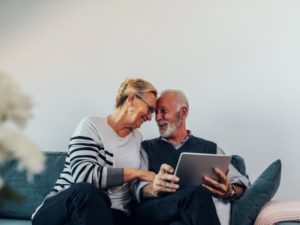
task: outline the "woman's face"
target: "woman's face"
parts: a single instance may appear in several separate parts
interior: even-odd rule
[[[152,115],[155,111],[156,103],[156,99],[154,94],[149,92],[150,93],[145,93],[143,94],[145,95],[141,96],[135,94],[132,103],[132,109],[130,114],[129,112],[130,118],[130,123],[132,123],[133,128],[140,128],[143,123],[148,120],[150,121],[152,117]]]

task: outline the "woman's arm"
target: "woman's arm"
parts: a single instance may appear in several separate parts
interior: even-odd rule
[[[137,179],[143,181],[153,181],[154,177],[155,177],[155,173],[150,171],[141,170],[141,169],[128,168],[124,168],[123,173],[123,181],[126,182],[133,181],[131,180]]]
[[[70,141],[68,157],[70,162],[71,174],[73,178],[73,183],[86,182],[91,183],[100,188],[107,188],[124,184],[123,183],[123,168],[119,168],[109,167],[105,165],[113,165],[109,158],[107,160],[103,146],[99,145],[95,140],[89,137],[85,136],[73,136]]]

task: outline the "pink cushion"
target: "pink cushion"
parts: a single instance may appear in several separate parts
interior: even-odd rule
[[[256,219],[255,224],[256,225],[272,225],[279,222],[284,221],[300,221],[300,200],[299,202],[295,201],[289,201],[284,202],[276,201],[270,201],[262,208],[259,214]]]

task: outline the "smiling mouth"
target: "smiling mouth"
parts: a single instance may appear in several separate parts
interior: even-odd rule
[[[167,128],[168,124],[164,122],[158,122],[159,129],[161,130],[165,130]]]
[[[167,124],[163,125],[161,125],[159,126],[160,130],[166,130],[167,128]]]

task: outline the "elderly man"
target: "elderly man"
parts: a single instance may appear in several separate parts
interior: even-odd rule
[[[189,110],[189,106],[187,98],[181,91],[175,90],[165,90],[158,99],[156,107],[156,120],[160,133],[160,137],[152,140],[144,141],[142,145],[148,156],[149,167],[148,169],[157,173],[152,183],[141,182],[137,184],[137,197],[141,203],[135,211],[132,216],[134,223],[139,224],[148,225],[171,225],[179,224],[192,225],[200,224],[207,225],[228,225],[230,218],[230,202],[240,197],[246,188],[250,185],[248,179],[244,177],[230,164],[228,174],[225,174],[216,167],[214,171],[220,179],[218,181],[207,177],[204,178],[207,183],[200,187],[193,187],[180,189],[178,184],[179,178],[172,174],[181,152],[192,152],[216,154],[224,154],[221,148],[214,143],[194,136],[186,127],[186,120]]]

